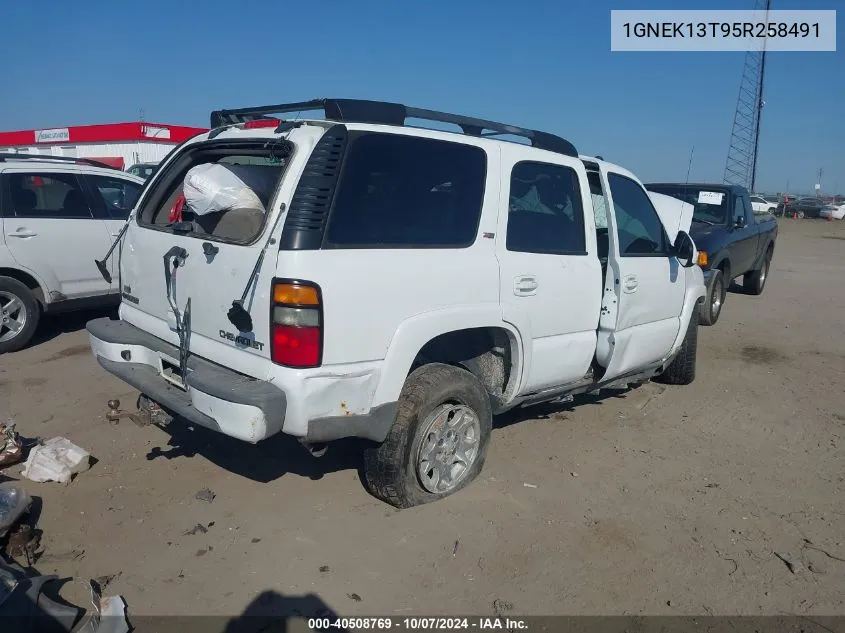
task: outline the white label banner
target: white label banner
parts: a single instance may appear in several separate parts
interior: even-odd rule
[[[720,192],[700,191],[698,198],[698,203],[701,204],[717,205],[721,205],[723,200],[724,194]]]
[[[35,130],[35,142],[38,143],[63,142],[69,141],[69,128],[57,128],[58,129]]]
[[[836,51],[836,10],[775,10],[766,12],[761,10],[611,10],[611,51],[763,51]]]

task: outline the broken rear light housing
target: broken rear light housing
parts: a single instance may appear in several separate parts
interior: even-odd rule
[[[322,361],[323,331],[323,320],[322,297],[319,286],[311,282],[276,278],[273,282],[270,320],[271,360],[276,364],[293,368],[311,368],[320,366]]]

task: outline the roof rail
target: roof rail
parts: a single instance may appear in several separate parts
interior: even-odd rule
[[[92,159],[56,156],[31,154],[5,153],[0,153],[0,162],[4,162],[10,160],[30,160],[50,162],[50,161],[61,162],[67,162],[77,164],[82,164],[119,171],[116,167]]]
[[[213,111],[210,118],[211,128],[242,123],[267,117],[266,115],[315,110],[322,110],[326,119],[341,122],[371,123],[403,126],[408,118],[447,123],[459,126],[465,134],[478,137],[505,135],[520,136],[529,140],[532,146],[573,157],[579,157],[573,144],[559,136],[544,132],[486,120],[407,106],[395,103],[355,99],[336,99],[322,98],[301,102]]]

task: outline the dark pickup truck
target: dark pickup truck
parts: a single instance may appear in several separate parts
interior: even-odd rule
[[[747,189],[739,186],[718,184],[647,183],[645,189],[677,198],[693,205],[694,209],[690,233],[699,251],[699,264],[703,270],[708,292],[705,304],[700,313],[700,324],[713,325],[718,319],[726,297],[726,291],[735,277],[742,276],[743,289],[748,293],[758,295],[762,293],[768,276],[778,231],[777,220],[770,214],[754,214]]]

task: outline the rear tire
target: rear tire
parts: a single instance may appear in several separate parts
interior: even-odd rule
[[[658,382],[673,385],[689,385],[695,380],[696,370],[699,307],[697,303],[692,313],[684,340],[678,353],[664,372],[654,379]]]
[[[718,320],[725,302],[726,294],[726,284],[722,270],[716,270],[710,284],[703,307],[701,305],[699,321],[701,325],[708,326],[714,325]]]
[[[763,291],[769,274],[772,257],[772,251],[768,249],[759,269],[745,274],[743,278],[743,288],[747,294],[760,295]]]
[[[372,495],[398,508],[407,508],[444,498],[467,486],[481,471],[486,455],[492,427],[492,414],[489,396],[483,386],[473,374],[461,368],[436,363],[423,366],[411,373],[405,382],[399,400],[396,418],[384,442],[378,446],[366,450],[364,456],[364,479]]]
[[[41,314],[40,305],[28,287],[16,279],[8,277],[0,277],[0,354],[20,350],[28,344],[36,330]]]

